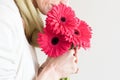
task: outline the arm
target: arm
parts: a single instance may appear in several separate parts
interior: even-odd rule
[[[16,68],[15,59],[16,55],[14,53],[14,46],[15,42],[13,37],[12,30],[9,28],[12,26],[7,26],[10,24],[5,22],[7,21],[3,21],[0,17],[0,80],[14,80],[14,79],[16,75]]]
[[[14,10],[12,10],[14,5],[13,4],[11,8],[11,6],[8,5],[9,1],[8,2],[6,5],[3,0],[3,3],[0,3],[0,80],[15,80],[17,68],[16,65],[16,56],[15,49],[16,49],[15,47],[17,38],[16,36],[15,27],[16,29],[15,24],[16,21],[17,23],[16,16],[15,18],[16,14]],[[11,5],[11,0],[10,3]]]

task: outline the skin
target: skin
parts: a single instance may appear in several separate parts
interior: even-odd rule
[[[68,0],[36,0],[36,4],[40,11],[45,15],[46,15],[48,11],[52,8],[53,5],[56,5],[60,3],[67,4],[68,2]]]
[[[76,57],[74,55],[76,54],[76,50],[72,49],[71,50],[67,52],[61,56],[60,56],[56,58],[48,58],[44,64],[42,66],[44,67],[42,71],[41,69],[41,72],[38,74],[37,79],[38,80],[59,80],[61,78],[67,77],[71,75],[72,74],[74,74],[78,72],[77,62],[76,61]]]

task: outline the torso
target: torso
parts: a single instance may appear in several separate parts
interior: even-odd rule
[[[6,14],[8,13],[11,15],[7,17],[10,18],[12,17],[11,21],[11,25],[13,22],[12,30],[15,36],[13,40],[15,40],[14,45],[15,45],[15,49],[13,59],[13,63],[16,65],[14,65],[16,73],[15,80],[33,80],[36,74],[37,74],[38,68],[38,64],[36,54],[34,47],[31,46],[28,42],[25,36],[23,23],[18,9],[16,5],[15,4],[14,0],[0,0],[0,7],[1,5],[5,7],[6,11],[9,11],[4,13]]]

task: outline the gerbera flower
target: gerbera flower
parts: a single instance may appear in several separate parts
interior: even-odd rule
[[[80,45],[85,49],[90,47],[90,40],[92,36],[92,31],[91,33],[92,30],[90,26],[89,28],[89,26],[85,21],[81,21],[80,25],[78,27],[79,32],[80,30],[81,38],[80,36],[82,43]]]
[[[87,23],[77,18],[76,17],[78,26],[75,30],[74,28],[74,31],[71,36],[67,35],[65,37],[66,40],[73,43],[74,47],[76,47],[76,46],[80,48],[81,47],[83,47],[85,49],[89,47],[90,47],[90,43],[91,33],[91,29],[87,24]]]
[[[44,28],[44,32],[46,33],[39,33],[38,36],[38,43],[44,52],[50,57],[55,57],[59,56],[63,54],[67,51],[69,50],[71,44],[69,42],[65,41],[64,37],[63,36],[59,34],[55,34],[46,28]]]
[[[72,33],[72,32],[76,25],[75,13],[74,12],[71,8],[72,7],[69,7],[63,4],[60,4],[56,6],[52,6],[54,7],[49,11],[47,15],[46,22],[47,27],[50,27],[48,28],[57,34],[60,33],[62,34],[66,34],[66,31],[68,33]]]

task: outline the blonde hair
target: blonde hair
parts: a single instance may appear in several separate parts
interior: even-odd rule
[[[33,46],[38,46],[37,41],[37,36],[38,32],[42,32],[43,28],[43,22],[41,17],[40,14],[39,10],[36,8],[35,7],[33,3],[33,0],[14,0],[19,9],[21,16],[24,22],[25,30],[25,34],[29,43]]]

